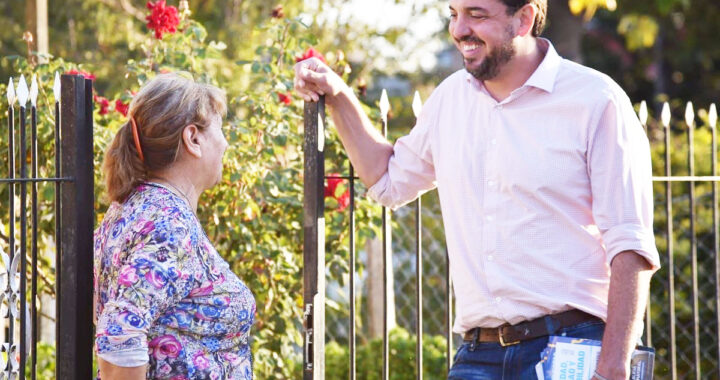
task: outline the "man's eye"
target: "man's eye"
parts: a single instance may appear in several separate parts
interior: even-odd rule
[[[472,14],[471,12],[470,17],[474,18],[472,19],[477,19],[482,20],[487,19],[487,16],[483,14]]]
[[[457,14],[451,14],[448,16],[452,19],[456,19],[457,18]]]

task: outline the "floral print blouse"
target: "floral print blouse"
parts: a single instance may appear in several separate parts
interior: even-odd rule
[[[94,235],[94,271],[97,325],[96,330],[96,349],[99,356],[111,363],[123,366],[136,366],[148,363],[147,379],[252,379],[252,360],[248,340],[256,308],[253,294],[230,269],[228,264],[213,247],[195,216],[185,201],[160,184],[146,183],[137,187],[123,204],[113,203]]]

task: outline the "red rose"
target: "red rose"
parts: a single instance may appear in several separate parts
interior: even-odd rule
[[[109,104],[110,104],[108,99],[104,97],[96,95],[94,95],[94,101],[98,104],[100,108],[99,113],[100,115],[104,115],[108,114],[109,110]]]
[[[342,195],[336,198],[338,205],[337,211],[342,211],[349,206],[350,202],[350,194],[349,190],[346,190]]]
[[[349,206],[350,200],[350,193],[349,189],[345,189],[343,193],[339,195],[336,194],[337,187],[345,180],[340,178],[328,178],[327,183],[324,190],[324,196],[334,198],[338,202],[338,206],[337,211],[342,211]],[[339,177],[340,175],[336,173],[333,173],[329,175],[332,177]]]
[[[335,197],[335,192],[339,184],[341,183],[342,179],[338,178],[327,178],[327,183],[324,190],[324,196],[327,197]],[[339,174],[335,173],[332,173],[328,176],[333,177],[339,177]]]
[[[357,83],[358,90],[361,96],[364,97],[367,95],[367,84],[364,78],[360,78]]]
[[[319,59],[324,63],[327,64],[327,62],[323,55],[312,47],[309,47],[302,56],[298,57],[296,57],[296,62],[299,62],[310,58],[315,57]]]
[[[280,102],[286,105],[290,105],[292,102],[291,94],[288,93],[286,94],[279,92],[277,94]]]
[[[271,17],[274,18],[283,18],[284,16],[283,6],[282,5],[278,5],[272,10],[271,15]]]
[[[85,78],[87,79],[94,80],[96,79],[95,75],[91,74],[91,73],[79,70],[73,69],[68,71],[67,70],[66,74],[71,75],[81,75]]]
[[[122,114],[123,116],[127,117],[127,115],[129,108],[129,104],[124,103],[119,99],[118,98],[115,102],[115,110]]]
[[[166,6],[165,0],[158,0],[154,3],[148,1],[146,6],[152,13],[146,17],[148,28],[155,31],[155,37],[158,39],[162,39],[163,33],[174,33],[178,30],[176,28],[179,23],[178,11],[176,7],[172,6]]]

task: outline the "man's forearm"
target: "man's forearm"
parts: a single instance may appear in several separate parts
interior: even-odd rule
[[[357,173],[364,184],[369,187],[375,184],[387,170],[387,166],[394,148],[369,120],[356,97],[348,89],[337,95],[332,99],[327,100],[332,112],[332,117],[340,138]]]
[[[652,267],[643,257],[632,251],[625,251],[615,256],[611,264],[611,275],[608,302],[608,316],[602,344],[602,349],[597,368],[598,374],[610,380],[628,379],[629,371],[630,356],[637,342],[637,338],[641,332],[642,320],[648,296],[650,280],[653,273]]]

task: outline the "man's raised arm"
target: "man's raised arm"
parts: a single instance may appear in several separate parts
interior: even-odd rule
[[[325,95],[326,104],[331,108],[331,114],[340,138],[357,173],[364,184],[369,187],[375,184],[387,170],[389,160],[393,153],[393,147],[371,123],[353,92],[339,76],[317,58],[311,58],[300,62],[295,65],[295,73],[294,86],[297,93],[306,101],[318,101],[320,96]]]

